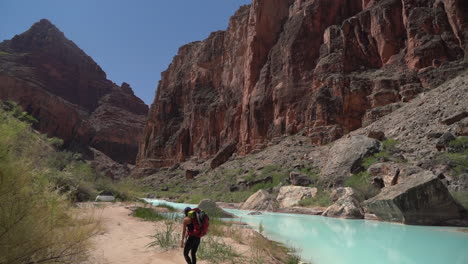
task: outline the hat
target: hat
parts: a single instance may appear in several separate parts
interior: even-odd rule
[[[189,208],[191,207],[186,207],[183,211],[184,214],[186,214],[193,209]]]

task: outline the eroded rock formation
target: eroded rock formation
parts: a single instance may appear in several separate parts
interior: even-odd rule
[[[43,19],[31,27],[28,31],[0,44],[0,100],[14,100],[26,110],[39,120],[36,129],[51,136],[62,138],[67,146],[83,149],[91,146],[118,162],[134,164],[148,108],[140,99],[135,96],[130,86],[124,82],[120,87],[107,79],[104,71],[87,55],[52,24],[47,20]]]
[[[435,1],[399,0],[366,1],[358,0],[298,0],[278,1],[254,0],[252,4],[241,8],[231,19],[227,30],[213,33],[205,40],[188,44],[180,48],[171,65],[162,75],[155,100],[151,107],[138,157],[138,168],[169,166],[193,156],[206,159],[212,157],[226,144],[237,141],[237,152],[243,154],[255,152],[267,145],[270,140],[283,135],[301,133],[311,138],[312,142],[321,144],[330,142],[393,111],[422,92],[433,87],[454,76],[466,66],[462,61],[467,51],[467,4],[460,0]]]

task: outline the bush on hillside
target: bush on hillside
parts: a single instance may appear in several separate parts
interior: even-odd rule
[[[448,165],[451,171],[454,178],[458,178],[462,174],[468,173],[468,136],[461,136],[453,140],[449,144],[449,152],[440,153],[437,158],[437,163]]]
[[[10,114],[0,110],[0,162],[0,263],[77,263],[83,260],[88,246],[88,239],[98,230],[98,225],[91,219],[78,219],[72,215],[69,202],[66,196],[58,192],[48,177],[50,171],[46,165],[45,158],[52,148],[42,141],[39,135],[33,132],[28,124],[19,121]]]

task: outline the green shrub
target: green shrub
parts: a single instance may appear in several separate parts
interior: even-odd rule
[[[457,200],[464,208],[468,210],[468,191],[460,191],[456,192],[451,192],[451,193],[455,200]]]
[[[204,238],[203,243],[201,243],[198,251],[198,255],[200,259],[205,260],[209,263],[217,264],[218,263],[238,263],[238,259],[241,257],[233,248],[233,247],[226,243],[221,239],[210,235]]]
[[[167,209],[170,212],[176,212],[180,211],[178,210],[172,206],[171,206],[167,204],[160,204],[155,207],[163,208]]]
[[[89,238],[98,230],[98,225],[94,223],[92,219],[76,219],[71,212],[70,204],[66,196],[58,192],[49,178],[50,168],[46,166],[45,157],[53,150],[47,143],[42,141],[41,137],[33,132],[28,124],[21,122],[11,114],[0,110],[0,240],[0,263],[80,263],[85,257],[83,253],[87,250]]]
[[[353,188],[355,190],[359,200],[363,201],[373,197],[378,194],[379,190],[379,189],[372,185],[371,180],[371,175],[366,171],[364,171],[359,173],[355,174],[348,178],[345,182],[345,186]]]
[[[48,143],[50,144],[57,149],[61,148],[63,146],[64,142],[62,139],[54,137],[50,138],[47,138]]]
[[[385,155],[381,155],[377,156],[378,152],[377,154],[367,157],[364,158],[361,162],[361,163],[363,170],[367,170],[370,166],[378,162],[381,157]]]
[[[137,217],[147,221],[160,221],[165,219],[165,217],[157,212],[150,208],[143,208],[139,207],[134,211],[132,215],[135,217]]]
[[[321,207],[325,207],[329,206],[333,204],[330,194],[328,191],[321,190],[319,189],[317,193],[314,197],[310,198],[302,199],[304,200],[299,201],[299,205],[304,207],[317,206]]]
[[[166,220],[165,222],[164,220],[164,228],[160,230],[157,230],[155,234],[151,236],[150,236],[153,240],[152,242],[147,245],[147,247],[153,247],[158,246],[162,249],[166,250],[178,247],[178,243],[181,236],[181,234],[175,231],[177,223],[174,221],[170,220]]]
[[[33,117],[26,112],[16,103],[12,101],[5,101],[7,102],[3,102],[4,106],[4,109],[8,112],[15,118],[19,119],[21,121],[26,122],[30,124],[34,124],[38,123],[38,120]]]
[[[194,204],[199,204],[201,200],[209,198],[207,196],[207,194],[197,193],[192,193],[185,201],[185,203]]]
[[[454,152],[462,153],[468,150],[468,136],[459,136],[461,137],[457,137],[454,141],[453,139],[449,144],[449,146],[452,150]]]
[[[397,145],[398,141],[392,139],[388,139],[382,142],[382,149],[381,151],[370,156],[364,158],[361,162],[361,166],[362,170],[366,170],[372,165],[378,162],[392,161],[397,162],[404,162],[404,160],[400,159],[402,158],[395,155],[398,151]]]
[[[448,165],[451,170],[453,175],[456,179],[460,175],[468,172],[468,137],[462,136],[463,137],[458,137],[454,140],[449,143],[449,152],[445,152],[438,155],[436,160],[439,163]]]
[[[299,254],[298,255],[298,250],[293,248],[288,248],[289,251],[288,256],[285,263],[288,264],[300,264],[304,262],[301,262],[301,258]]]

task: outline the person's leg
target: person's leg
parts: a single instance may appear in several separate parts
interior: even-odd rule
[[[192,264],[196,264],[196,255],[200,242],[201,239],[197,237],[194,237],[191,250]]]
[[[184,252],[183,252],[185,260],[186,260],[187,264],[194,264],[190,258],[189,255],[189,251],[192,249],[194,240],[193,241],[193,237],[189,237],[185,244],[184,248]]]

